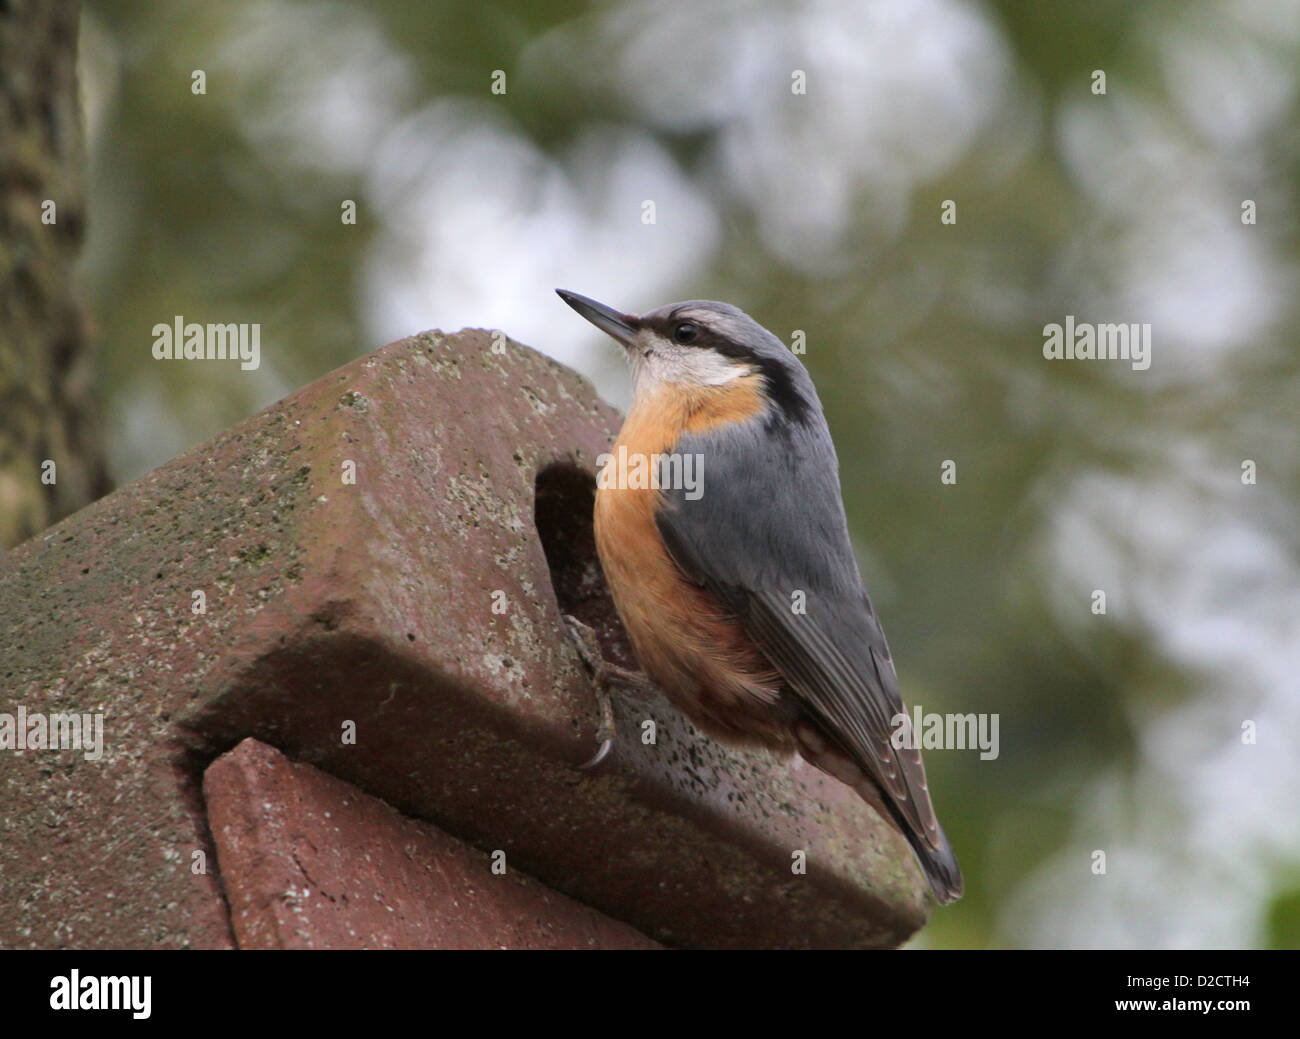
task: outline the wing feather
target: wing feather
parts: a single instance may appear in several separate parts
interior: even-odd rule
[[[655,519],[670,555],[687,576],[717,596],[761,648],[823,730],[878,784],[893,815],[927,847],[937,852],[948,847],[930,801],[920,751],[892,745],[896,718],[906,712],[885,637],[862,585],[851,548],[838,483],[837,463],[820,413],[822,436],[813,425],[774,437],[756,421],[747,428],[686,436],[675,450],[699,452],[705,477],[702,495],[692,501],[680,489],[666,491]],[[804,592],[804,612],[793,609],[794,592]]]

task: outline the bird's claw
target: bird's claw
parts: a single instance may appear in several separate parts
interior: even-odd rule
[[[584,663],[594,674],[599,673],[601,666],[605,663],[598,639],[594,630],[573,616],[565,614],[563,619]]]
[[[565,615],[564,620],[581,658],[592,674],[601,716],[597,731],[597,737],[601,742],[595,754],[577,768],[584,771],[594,768],[606,758],[612,746],[615,733],[614,715],[608,689],[611,665],[604,659],[596,634],[592,629],[571,615]]]

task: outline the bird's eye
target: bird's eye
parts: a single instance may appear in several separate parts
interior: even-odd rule
[[[685,321],[677,324],[674,328],[673,333],[673,337],[676,342],[684,344],[688,344],[696,340],[699,334],[699,326],[693,322]]]

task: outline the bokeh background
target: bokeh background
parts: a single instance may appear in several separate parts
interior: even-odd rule
[[[926,754],[936,803],[968,875],[966,899],[936,916],[916,944],[935,947],[1300,946],[1300,276],[1300,1],[904,0],[529,2],[89,2],[82,17],[81,70],[87,117],[89,237],[80,273],[92,316],[114,478],[124,483],[366,350],[426,328],[495,327],[577,368],[620,406],[629,398],[621,356],[552,294],[560,285],[636,312],[687,297],[737,303],[787,341],[800,329],[840,454],[844,494],[861,565],[890,637],[907,700],[928,710],[998,713],[1000,757],[936,750]],[[261,369],[154,362],[150,328],[179,314],[188,320],[261,323]],[[1044,360],[1042,327],[1070,315],[1088,322],[1150,322],[1153,365]],[[957,484],[939,483],[943,460],[957,462]],[[1107,852],[1107,875],[1092,874],[1092,851]],[[1107,592],[1106,615],[1091,612],[1094,588]],[[343,200],[356,201],[357,224],[340,221]],[[206,72],[206,95],[191,93],[193,70]],[[940,223],[943,201],[956,202],[956,224]],[[1242,483],[1245,459],[1256,462],[1258,483]]]

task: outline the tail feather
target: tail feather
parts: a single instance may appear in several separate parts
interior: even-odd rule
[[[816,725],[806,720],[799,720],[790,729],[800,755],[811,764],[848,785],[884,818],[892,822],[910,844],[939,904],[947,905],[961,897],[964,889],[962,875],[954,852],[944,830],[935,817],[924,785],[920,790],[926,814],[933,822],[933,846],[923,829],[918,828],[902,810],[894,797],[888,796],[875,779],[843,749],[823,734]]]
[[[918,836],[908,829],[904,831],[930,884],[933,895],[940,905],[950,904],[962,896],[964,889],[963,877],[954,852],[946,835],[940,827],[940,845],[937,849],[931,848]]]

